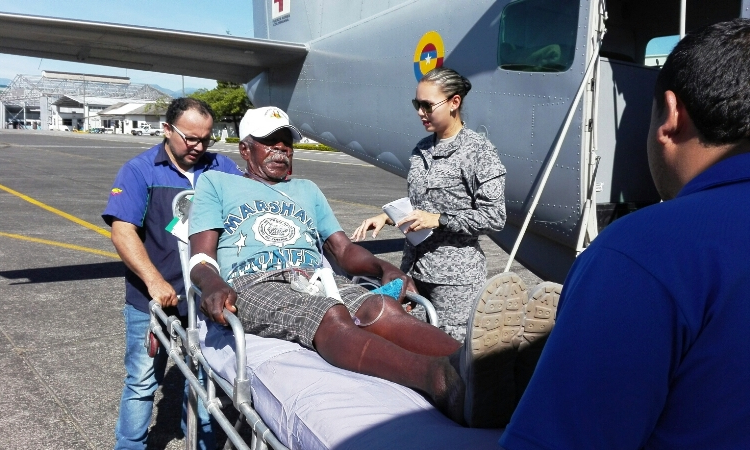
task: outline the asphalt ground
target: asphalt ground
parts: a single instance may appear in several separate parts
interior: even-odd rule
[[[124,268],[109,239],[109,230],[101,218],[114,177],[124,162],[160,141],[151,136],[100,135],[22,130],[0,130],[0,341],[0,427],[1,449],[112,449],[124,371],[123,358],[124,330],[122,311],[124,300]],[[379,213],[382,205],[406,194],[406,180],[341,153],[296,150],[293,176],[311,179],[324,191],[344,230],[350,234],[363,219]],[[171,365],[156,399],[149,443],[150,449],[179,449],[185,445],[179,428],[182,375]],[[387,227],[376,240],[369,239],[364,245],[379,256],[398,265],[404,238],[397,229]],[[483,238],[480,243],[487,256],[489,276],[502,272],[508,256],[489,239]],[[542,281],[517,263],[511,268],[531,287]],[[242,164],[235,144],[217,144],[212,150],[225,154]]]

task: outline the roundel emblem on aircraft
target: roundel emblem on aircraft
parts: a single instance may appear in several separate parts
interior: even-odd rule
[[[440,34],[435,31],[429,31],[422,36],[416,47],[414,57],[414,71],[417,82],[421,79],[423,75],[433,69],[443,65],[444,51],[444,46]]]

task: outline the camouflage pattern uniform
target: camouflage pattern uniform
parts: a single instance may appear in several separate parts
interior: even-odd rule
[[[405,273],[410,271],[421,293],[432,301],[439,315],[442,329],[458,340],[463,340],[469,310],[476,295],[486,280],[486,260],[478,242],[478,235],[502,230],[506,216],[504,190],[506,170],[500,161],[495,148],[488,139],[464,127],[451,142],[435,144],[435,136],[431,135],[421,140],[413,151],[410,160],[411,165],[407,178],[409,198],[414,208],[433,213],[446,213],[450,219],[446,227],[435,229],[430,237],[416,247],[406,241],[401,267]]]

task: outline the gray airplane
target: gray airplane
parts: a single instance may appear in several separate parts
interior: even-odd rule
[[[538,276],[561,282],[577,254],[608,224],[626,212],[660,201],[648,171],[645,148],[653,86],[659,67],[645,66],[645,46],[655,37],[678,35],[697,27],[737,17],[750,17],[750,0],[514,0],[254,0],[255,39],[240,38],[130,26],[0,13],[0,52],[185,75],[245,83],[248,96],[255,106],[276,105],[286,110],[305,135],[405,178],[409,154],[424,132],[411,104],[418,78],[432,68],[445,64],[469,78],[474,86],[464,108],[466,126],[490,137],[507,169],[506,192],[508,220],[505,230],[491,237]]]

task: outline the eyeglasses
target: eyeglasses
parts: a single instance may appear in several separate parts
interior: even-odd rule
[[[436,103],[429,103],[431,102],[417,100],[416,98],[411,100],[413,107],[418,111],[421,109],[424,113],[429,114],[433,112],[435,108],[441,105],[451,99],[453,97],[449,97],[444,100]]]
[[[200,143],[203,144],[203,147],[206,148],[213,146],[215,144],[216,140],[212,137],[202,139],[197,137],[188,137],[175,126],[172,124],[170,124],[171,128],[183,139],[188,146],[192,147],[196,146]]]

